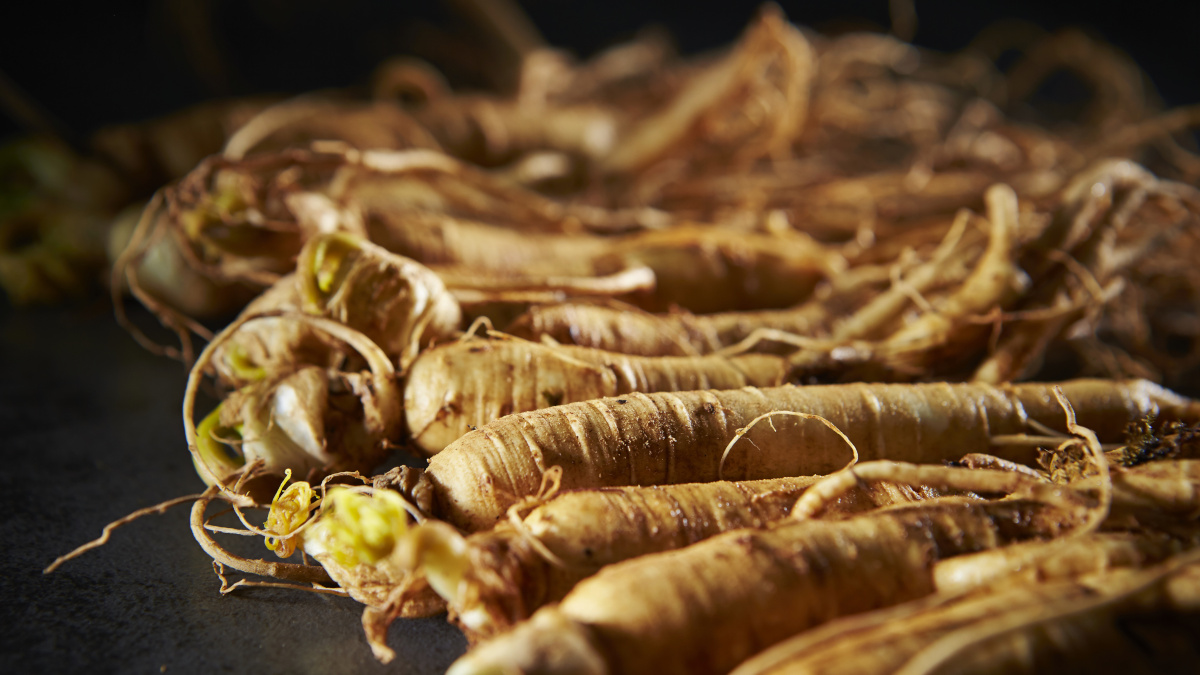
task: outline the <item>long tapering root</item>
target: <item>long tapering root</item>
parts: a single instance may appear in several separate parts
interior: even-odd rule
[[[1061,490],[1043,480],[1018,472],[994,470],[969,469],[936,465],[920,465],[882,460],[857,465],[832,475],[810,488],[798,501],[792,512],[793,519],[816,518],[826,506],[862,482],[871,481],[888,481],[914,487],[933,486],[941,489],[988,494],[1011,494],[1021,492],[1058,501]]]

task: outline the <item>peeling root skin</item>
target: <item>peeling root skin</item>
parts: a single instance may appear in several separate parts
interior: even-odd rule
[[[369,645],[375,658],[382,664],[388,664],[395,659],[396,652],[386,645],[388,627],[391,622],[387,612],[370,606],[365,606],[362,617],[362,625]]]

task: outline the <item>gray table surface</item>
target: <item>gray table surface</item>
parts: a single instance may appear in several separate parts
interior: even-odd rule
[[[0,476],[0,585],[5,629],[0,630],[0,671],[11,673],[68,672],[113,673],[440,673],[466,648],[463,636],[442,617],[395,622],[388,641],[399,657],[386,668],[374,660],[362,634],[359,604],[350,599],[287,590],[247,589],[222,597],[210,560],[194,541],[188,527],[188,506],[178,506],[163,515],[152,515],[115,531],[109,544],[68,563],[49,576],[41,570],[57,556],[98,535],[105,524],[139,508],[204,489],[187,454],[179,413],[186,374],[179,363],[147,353],[116,325],[106,304],[99,301],[85,307],[19,312],[0,306],[0,447],[4,461]],[[258,541],[241,541],[252,552],[260,551]],[[130,308],[141,322],[151,321],[142,311]]]

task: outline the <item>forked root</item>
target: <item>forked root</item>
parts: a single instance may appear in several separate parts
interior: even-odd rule
[[[395,651],[387,646],[387,632],[393,617],[385,610],[367,605],[364,609],[361,620],[367,642],[375,658],[382,664],[388,664],[393,661],[396,655]]]
[[[227,580],[223,564],[214,560],[213,565],[214,572],[222,582],[219,592],[224,596],[240,588],[248,588],[252,587],[263,588],[279,588],[342,596],[349,596],[348,592],[340,588],[331,588],[315,584],[305,586],[292,583],[274,582],[264,582],[240,579],[231,584]]]

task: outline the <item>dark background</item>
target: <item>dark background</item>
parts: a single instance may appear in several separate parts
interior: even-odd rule
[[[486,85],[471,68],[472,61],[489,58],[472,28],[454,8],[465,0],[424,1],[338,0],[174,0],[74,3],[52,0],[0,3],[0,69],[74,136],[83,137],[99,125],[147,118],[212,97],[266,92],[291,93],[365,83],[372,68],[389,55],[416,53],[437,64],[457,85]],[[1168,104],[1200,102],[1196,79],[1200,74],[1200,2],[1162,0],[1129,2],[950,0],[916,0],[919,27],[914,42],[939,50],[960,50],[986,26],[1004,17],[1029,21],[1051,30],[1078,25],[1130,53],[1149,74]],[[627,0],[521,0],[521,4],[550,45],[566,46],[582,57],[630,36],[647,23],[657,23],[674,35],[684,54],[714,48],[733,41],[753,16],[758,3],[709,0],[642,2]],[[793,21],[827,30],[854,27],[885,27],[889,24],[887,0],[793,0],[779,3]],[[0,137],[18,131],[11,119],[0,119]]]
[[[359,625],[360,606],[350,600],[275,590],[253,590],[222,598],[209,561],[190,538],[186,506],[117,531],[110,544],[44,577],[40,570],[56,556],[97,535],[104,524],[136,509],[202,489],[186,454],[179,416],[185,374],[180,364],[147,354],[114,324],[105,299],[67,307],[16,312],[0,299],[0,616],[0,672],[240,673],[441,672],[465,646],[460,634],[441,619],[397,622],[390,635],[399,658],[388,669],[374,664]],[[475,65],[487,56],[472,28],[444,2],[386,2],[382,0],[161,0],[157,2],[0,2],[0,70],[50,115],[68,137],[81,141],[100,125],[150,118],[207,98],[265,92],[288,93],[365,84],[373,67],[388,56],[413,52],[435,62],[458,86],[488,86]],[[917,44],[943,50],[962,49],[982,28],[1001,18],[1023,18],[1049,30],[1078,25],[1128,51],[1150,75],[1168,105],[1200,102],[1200,3],[1157,0],[1107,5],[1093,2],[986,2],[918,0]],[[689,54],[729,43],[739,35],[755,11],[754,3],[525,0],[522,4],[549,44],[567,46],[583,57],[633,35],[644,23],[658,23],[675,36],[682,51]],[[888,26],[887,0],[781,2],[791,20],[829,30]],[[0,112],[0,139],[20,132],[20,126]],[[267,554],[255,541],[246,553]]]

